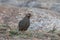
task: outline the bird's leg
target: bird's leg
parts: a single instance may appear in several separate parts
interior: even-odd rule
[[[24,30],[25,31],[20,31],[17,33],[22,34],[29,34],[29,32]]]
[[[24,34],[26,32],[24,31],[19,31],[18,34]]]

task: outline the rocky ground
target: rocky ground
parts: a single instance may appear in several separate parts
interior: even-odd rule
[[[59,5],[60,1],[58,0],[12,0],[14,1],[10,0],[0,0],[0,40],[60,40],[60,3]],[[30,25],[27,31],[21,34],[19,33],[18,29],[18,25],[19,21],[23,19],[26,14],[27,14],[30,13],[32,14],[30,21]]]

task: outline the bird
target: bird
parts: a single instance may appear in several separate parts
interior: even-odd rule
[[[31,14],[29,13],[27,14],[26,15],[21,21],[19,21],[18,27],[19,29],[17,30],[21,31],[25,31],[29,28],[30,24],[30,20]]]

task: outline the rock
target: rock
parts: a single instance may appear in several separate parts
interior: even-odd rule
[[[18,26],[19,21],[23,19],[26,14],[30,12],[32,15],[31,19],[30,20],[30,28],[29,26],[28,30],[38,30],[36,29],[41,30],[48,31],[52,30],[55,25],[56,25],[56,29],[59,30],[60,28],[60,14],[54,11],[42,9],[34,8],[29,8],[23,7],[19,8],[12,6],[7,6],[7,7],[2,5],[1,7],[0,5],[0,14],[4,14],[0,16],[1,17],[0,20],[3,20],[3,23],[2,24],[4,24],[4,19],[1,19],[7,16],[8,17],[9,17],[8,21],[8,25],[12,28],[10,29],[16,30]],[[3,12],[4,11],[6,12]],[[1,21],[0,23],[1,24]]]

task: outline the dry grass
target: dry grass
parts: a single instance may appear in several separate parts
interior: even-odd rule
[[[33,39],[33,38],[38,38],[38,39],[47,39],[49,38],[54,40],[59,40],[60,39],[58,35],[55,34],[52,34],[52,33],[46,33],[46,32],[38,32],[38,33],[34,31],[31,32],[29,31],[29,32],[24,32],[24,33],[23,32],[19,34],[17,32],[16,34],[14,32],[12,32],[12,35],[14,37],[14,36],[19,36],[20,38],[25,38],[25,39]],[[14,34],[13,33],[14,33]],[[15,35],[14,35],[15,34]],[[18,35],[17,34],[18,34]]]
[[[11,30],[11,31],[9,31],[9,36],[8,33],[7,34],[5,32],[7,32],[6,29],[4,29],[6,25],[0,25],[0,27],[2,27],[2,28],[0,28],[1,30],[0,31],[3,30],[2,33],[0,32],[0,37],[1,37],[1,33],[4,39],[4,37],[9,37],[7,39],[10,39],[10,40],[14,38],[14,39],[20,39],[21,37],[22,39],[36,39],[37,38],[37,39],[42,39],[42,40],[45,40],[46,39],[46,40],[50,40],[51,39],[51,40],[59,40],[60,39],[60,36],[58,36],[57,34],[54,33],[47,33],[47,32],[43,32],[42,31],[40,32],[40,31],[26,31],[26,32],[20,32],[15,30],[14,31]],[[15,38],[15,37],[17,37]],[[6,35],[5,34],[6,34]],[[5,36],[4,35],[5,35]]]

